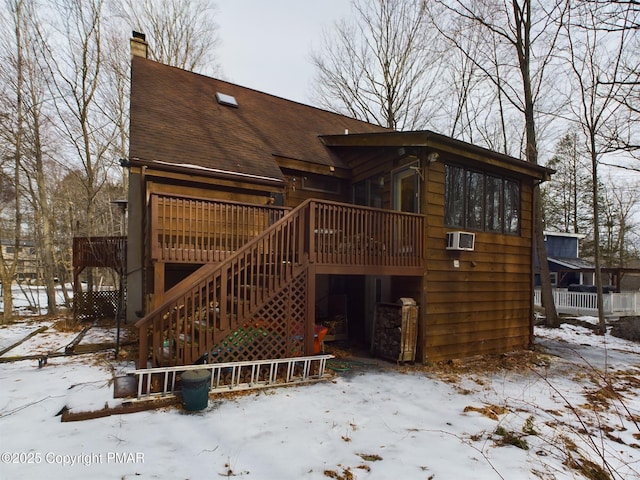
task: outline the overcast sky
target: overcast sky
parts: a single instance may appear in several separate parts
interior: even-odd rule
[[[310,61],[311,48],[317,49],[322,45],[322,28],[330,28],[333,22],[349,15],[351,2],[347,0],[218,0],[218,21],[222,43],[219,52],[219,59],[224,79],[240,85],[303,103],[311,103],[310,94],[314,71]]]
[[[334,22],[351,14],[351,0],[217,0],[217,20],[221,42],[217,53],[222,73],[219,77],[236,84],[305,104],[313,104],[311,95],[314,72],[310,58],[312,49],[318,50],[322,45],[323,29],[331,29]],[[614,177],[629,177],[630,171],[615,169],[611,172]]]

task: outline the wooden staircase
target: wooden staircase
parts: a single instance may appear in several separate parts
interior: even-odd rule
[[[314,342],[315,300],[315,275],[320,272],[333,274],[342,268],[343,272],[365,274],[369,272],[420,276],[423,272],[422,250],[423,216],[336,203],[307,200],[219,262],[206,264],[165,293],[163,303],[138,322],[140,337],[138,368],[155,367],[286,358],[312,354]]]

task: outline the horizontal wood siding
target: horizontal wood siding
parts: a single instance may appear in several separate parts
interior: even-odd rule
[[[528,347],[530,340],[531,296],[531,254],[532,218],[531,185],[523,181],[521,185],[522,194],[521,215],[521,231],[519,235],[504,235],[476,231],[475,251],[450,252],[446,250],[446,232],[457,229],[444,227],[444,164],[439,162],[430,165],[426,184],[425,208],[428,225],[426,242],[427,272],[424,284],[426,300],[423,339],[427,359],[433,361],[502,352]],[[454,267],[454,260],[459,261],[459,267]]]
[[[177,175],[164,178],[147,178],[146,189],[148,195],[156,193],[171,196],[190,198],[197,198],[213,200],[222,200],[262,205],[267,205],[271,202],[270,197],[275,193],[280,193],[284,191],[284,181],[280,187],[257,185],[250,182],[228,181],[217,179],[213,180],[200,177],[198,183],[194,183],[194,178]],[[158,172],[146,173],[147,177]]]

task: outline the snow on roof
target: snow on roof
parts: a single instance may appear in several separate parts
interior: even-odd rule
[[[220,174],[237,176],[246,178],[251,179],[262,180],[274,182],[283,182],[283,179],[245,173],[234,171],[230,171],[213,168],[206,167],[199,165],[187,163],[175,163],[157,160],[154,160],[153,163],[180,168],[188,168],[211,172]]]
[[[579,258],[572,258],[552,257],[548,257],[548,261],[553,262],[561,266],[574,270],[594,269],[595,265],[589,261]]]

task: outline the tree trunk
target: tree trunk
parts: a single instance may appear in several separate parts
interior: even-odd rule
[[[591,131],[590,140],[592,168],[593,219],[594,225],[594,248],[595,278],[597,297],[598,323],[597,333],[604,335],[606,331],[606,323],[604,314],[603,297],[603,291],[601,265],[600,239],[599,228],[599,211],[598,188],[598,173],[597,169],[598,163],[598,156],[596,152],[595,132]]]
[[[539,185],[534,188],[534,238],[539,267],[539,271],[541,287],[541,297],[542,305],[545,310],[546,325],[550,327],[557,328],[561,325],[556,309],[551,281],[546,249],[546,245],[544,239],[544,229],[542,221],[542,216]]]
[[[521,6],[516,0],[512,0],[514,19],[517,26],[515,43],[523,84],[526,145],[526,154],[527,162],[538,165],[538,151],[536,134],[534,90],[530,71],[531,65],[531,30],[532,26],[531,13],[531,0],[525,0]],[[548,326],[558,327],[560,323],[555,307],[544,239],[544,229],[542,217],[540,189],[537,184],[534,188],[534,234],[539,266],[542,304],[545,309],[546,322]]]
[[[3,275],[2,282],[2,287],[4,307],[3,311],[2,322],[3,324],[7,324],[11,322],[12,316],[13,305],[12,298],[12,276]]]

